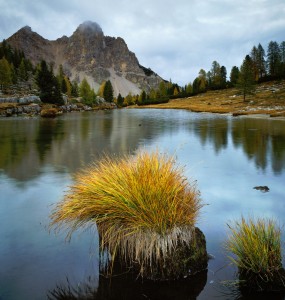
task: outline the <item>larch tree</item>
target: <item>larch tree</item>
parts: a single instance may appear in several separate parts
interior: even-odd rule
[[[103,98],[104,96],[104,91],[106,83],[106,81],[103,81],[100,86],[97,93],[99,96]]]
[[[199,92],[205,92],[207,88],[207,77],[206,77],[207,75],[205,70],[204,69],[200,69],[198,77],[199,79],[199,85],[198,83],[199,87]]]
[[[0,86],[1,90],[6,90],[11,83],[12,83],[12,74],[11,67],[9,63],[5,57],[4,56],[1,60],[0,58]]]
[[[211,70],[212,78],[212,86],[210,86],[214,89],[219,89],[221,86],[221,68],[220,64],[216,61],[213,61]]]
[[[82,97],[84,103],[88,105],[92,106],[95,100],[96,95],[95,94],[94,90],[92,89],[91,88],[86,78],[83,78],[83,79],[79,87],[79,93],[80,97]]]
[[[191,95],[193,92],[193,87],[191,83],[188,83],[186,86],[186,93],[187,95]]]

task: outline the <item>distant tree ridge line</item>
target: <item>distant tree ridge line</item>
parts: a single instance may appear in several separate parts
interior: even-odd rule
[[[91,106],[97,103],[97,96],[104,98],[107,102],[111,102],[115,101],[119,107],[136,104],[143,105],[166,102],[173,98],[187,97],[211,90],[225,89],[231,87],[238,87],[243,95],[245,100],[247,95],[253,91],[255,83],[279,79],[285,79],[285,40],[279,44],[273,40],[269,42],[266,52],[260,43],[252,48],[251,52],[245,57],[240,67],[233,66],[228,81],[226,67],[214,60],[209,71],[202,69],[192,83],[181,86],[171,81],[161,81],[157,89],[151,89],[147,92],[143,91],[138,95],[132,95],[130,92],[125,98],[119,94],[115,99],[113,88],[110,81],[103,81],[97,92],[92,89],[85,77],[79,84],[75,81],[70,81],[69,77],[65,74],[61,65],[55,76],[52,65],[48,65],[44,60],[35,67],[30,60],[26,59],[23,52],[12,48],[4,39],[0,46],[0,90],[6,92],[12,84],[27,82],[32,86],[33,82],[40,91],[40,97],[42,101],[57,104],[63,104],[63,99],[62,94],[66,94],[70,98],[81,97],[81,101],[86,104]]]

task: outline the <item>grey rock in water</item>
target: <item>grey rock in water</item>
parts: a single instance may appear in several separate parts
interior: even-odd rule
[[[268,186],[256,186],[252,189],[260,190],[258,191],[265,192],[269,192],[269,190],[270,190]]]

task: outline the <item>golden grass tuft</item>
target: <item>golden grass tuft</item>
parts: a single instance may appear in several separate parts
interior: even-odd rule
[[[179,242],[190,243],[199,211],[202,206],[200,195],[195,183],[189,184],[183,173],[183,169],[175,164],[174,158],[163,155],[157,151],[152,153],[140,152],[136,157],[126,156],[120,159],[115,159],[111,157],[106,157],[97,163],[77,174],[74,183],[63,200],[57,204],[51,216],[51,226],[67,227],[70,236],[77,228],[97,224],[102,250],[109,249],[113,260],[118,253],[129,263],[136,260],[142,268],[145,264],[149,266],[162,260],[173,251]]]
[[[233,225],[228,225],[230,231],[228,239],[226,243],[226,249],[230,252],[234,254],[234,257],[230,257],[231,261],[237,266],[239,270],[240,280],[244,281],[246,286],[251,289],[262,290],[274,289],[273,286],[275,285],[283,289],[285,285],[284,269],[282,267],[281,229],[274,220],[262,218],[258,219],[250,218],[247,221],[243,216],[240,221],[233,222]]]

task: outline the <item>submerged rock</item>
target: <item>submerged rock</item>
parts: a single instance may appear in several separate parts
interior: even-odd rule
[[[268,186],[256,186],[252,189],[260,190],[262,192],[269,192],[269,190],[270,190]]]

